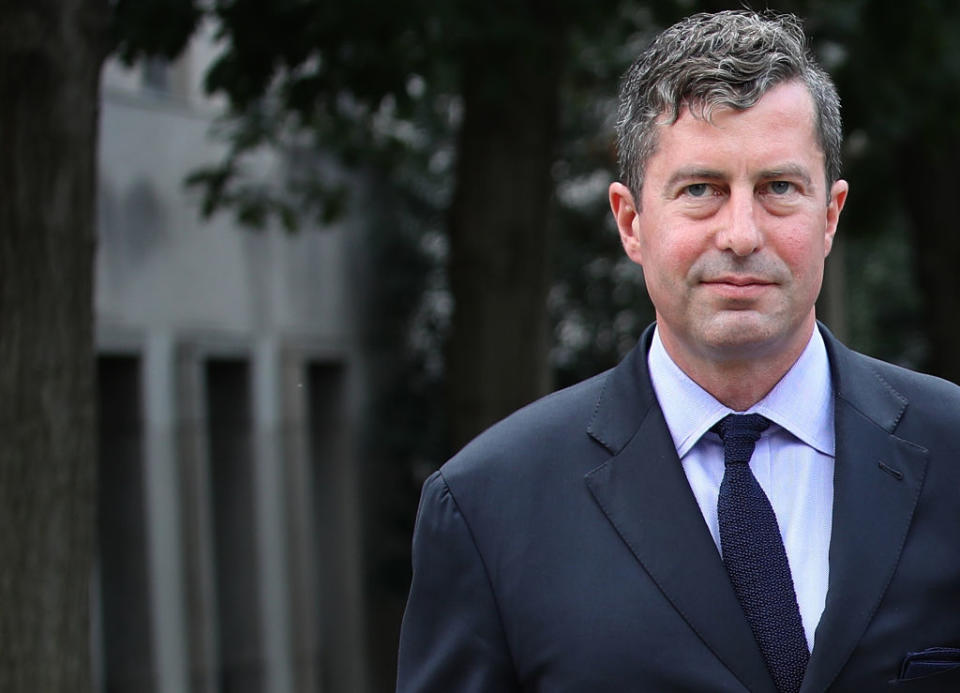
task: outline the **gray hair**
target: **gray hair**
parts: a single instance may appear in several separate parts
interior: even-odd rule
[[[622,79],[619,96],[617,139],[621,179],[636,197],[642,187],[647,162],[657,148],[658,125],[675,123],[685,106],[697,117],[709,120],[714,109],[725,107],[744,110],[756,104],[764,94],[777,85],[794,80],[804,83],[814,102],[817,138],[825,159],[825,170],[828,189],[840,175],[842,132],[839,97],[831,78],[816,62],[809,48],[800,20],[795,15],[739,11],[725,11],[712,14],[703,13],[690,16],[662,32],[631,66]]]

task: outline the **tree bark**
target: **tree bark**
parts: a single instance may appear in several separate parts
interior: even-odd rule
[[[450,246],[448,272],[455,308],[447,351],[450,446],[454,451],[494,421],[549,391],[547,290],[549,281],[548,255],[553,187],[551,173],[558,125],[559,55],[563,43],[558,34],[540,25],[531,39],[467,52],[462,63],[464,118],[459,137],[456,187],[449,218]],[[549,22],[550,11],[539,16]]]
[[[106,0],[13,0],[0,8],[0,287],[0,593],[0,690],[7,692],[81,692],[90,690],[89,593],[94,541],[95,438],[93,396],[94,381],[92,291],[94,237],[95,173],[99,73],[105,53]]]

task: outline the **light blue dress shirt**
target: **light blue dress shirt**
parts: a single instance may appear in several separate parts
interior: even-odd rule
[[[826,349],[820,332],[815,328],[809,343],[795,364],[763,399],[743,413],[759,413],[773,422],[758,442],[749,465],[771,503],[779,525],[792,575],[808,646],[812,651],[815,631],[824,608],[829,578],[828,555],[831,533],[835,447],[833,394]],[[724,471],[723,447],[719,437],[709,429],[732,410],[719,402],[684,373],[668,355],[656,330],[647,359],[653,386],[691,488],[716,545],[720,547],[717,507],[719,489]]]

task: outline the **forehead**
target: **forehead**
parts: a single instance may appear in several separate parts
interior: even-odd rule
[[[656,148],[649,160],[646,173],[648,179],[665,166],[676,165],[678,159],[689,165],[689,160],[717,163],[728,162],[730,166],[770,165],[780,159],[788,159],[815,169],[824,167],[824,156],[817,136],[814,103],[809,91],[801,82],[793,81],[773,87],[751,107],[743,110],[729,107],[718,107],[703,115],[699,109],[684,107],[675,123],[663,122],[658,127]]]

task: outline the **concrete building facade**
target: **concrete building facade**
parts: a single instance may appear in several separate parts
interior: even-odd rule
[[[94,661],[99,690],[112,693],[277,693],[366,691],[364,617],[357,433],[364,404],[365,371],[356,318],[362,307],[355,289],[363,262],[350,221],[292,234],[271,227],[258,231],[240,227],[228,212],[201,220],[198,194],[183,185],[188,172],[217,160],[223,149],[209,136],[221,105],[204,96],[199,85],[216,48],[205,33],[173,65],[156,62],[128,68],[111,61],[104,69],[99,150],[99,240],[95,297],[101,420],[99,556],[94,603]],[[278,160],[263,158],[264,175],[283,176]]]

